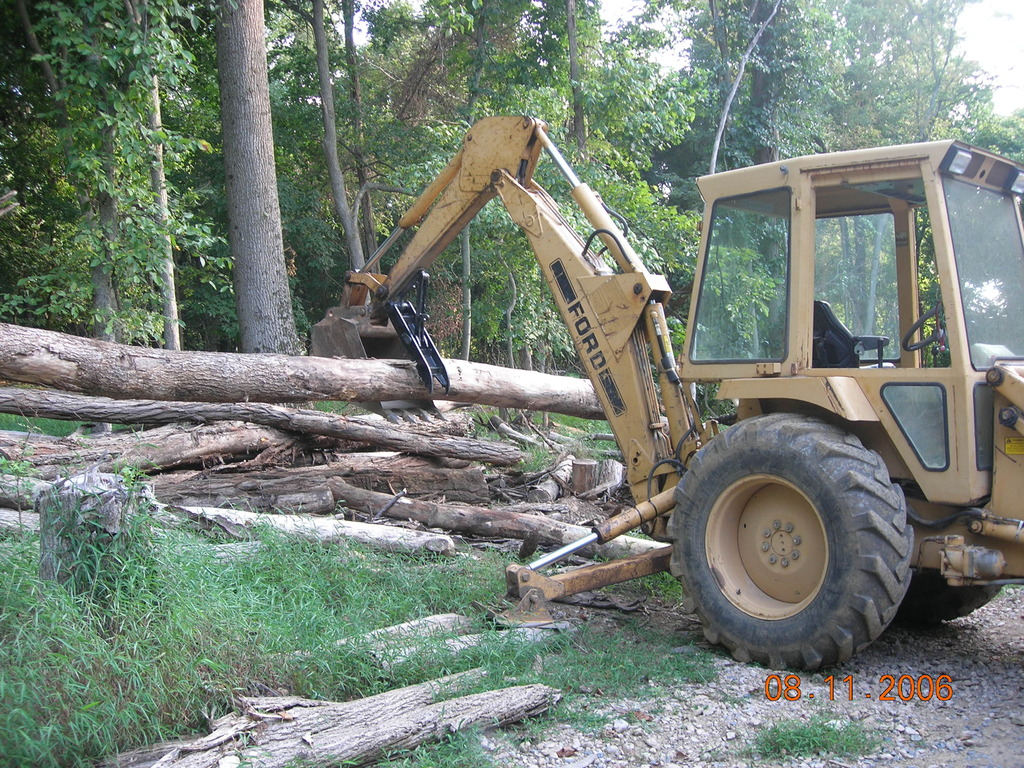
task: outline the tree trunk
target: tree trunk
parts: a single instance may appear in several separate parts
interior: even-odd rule
[[[121,535],[126,522],[137,509],[138,497],[128,491],[122,476],[91,471],[59,481],[37,497],[36,506],[40,519],[40,578],[65,584],[75,591],[91,592],[94,584],[103,577],[103,570],[109,559],[127,544],[127,539]]]
[[[283,249],[280,209],[278,201],[265,44],[264,10],[262,0],[222,0],[215,29],[220,88],[226,188],[229,223],[229,241],[234,262],[234,281],[242,348],[246,352],[295,353],[299,351]]]
[[[0,378],[121,399],[127,398],[216,402],[301,402],[317,400],[372,401],[431,398],[410,361],[370,359],[339,359],[197,352],[182,352],[118,345],[52,332],[0,323]],[[591,384],[584,380],[509,369],[463,361],[447,360],[451,388],[444,400],[555,412],[594,420],[604,417]]]
[[[351,419],[344,416],[257,403],[212,404],[171,401],[118,400],[47,391],[0,387],[0,412],[72,420],[79,419],[128,424],[165,424],[185,421],[203,424],[214,421],[245,421],[306,435],[320,435],[362,442],[417,454],[434,455],[505,465],[517,464],[521,459],[520,450],[506,444],[451,436],[436,437],[388,424]]]
[[[371,176],[365,153],[365,140],[363,120],[363,108],[357,46],[355,40],[356,5],[354,0],[342,0],[341,4],[344,22],[345,54],[346,67],[349,80],[350,106],[352,117],[352,130],[354,138],[350,151],[354,159],[358,187],[362,190],[371,182]],[[363,250],[372,253],[376,248],[376,232],[371,201],[368,197],[361,209],[360,225],[362,229]]]
[[[162,231],[159,267],[160,291],[164,324],[163,336],[165,349],[174,350],[181,350],[179,317],[175,286],[175,267],[171,237],[168,229],[169,215],[169,205],[165,171],[163,142],[156,136],[162,129],[161,103],[158,78],[154,74],[152,88],[152,104],[150,112],[150,129],[154,136],[152,145],[153,157],[150,174],[152,190],[156,200],[156,212],[159,227]]]
[[[324,0],[313,0],[313,27],[324,134],[322,143],[330,182],[335,213],[342,227],[350,257],[350,269],[360,270],[366,263],[357,219],[350,204],[343,174],[338,157],[336,119],[333,83],[330,65],[330,54],[326,30]]]
[[[129,466],[147,472],[178,466],[221,464],[226,457],[236,460],[241,457],[255,456],[270,449],[282,449],[293,444],[293,437],[271,428],[241,423],[221,422],[191,428],[161,427],[143,432],[112,433],[90,438],[84,444],[80,439],[70,438],[49,443],[33,443],[29,451],[22,450],[19,444],[9,447],[5,442],[4,449],[13,459],[31,461],[40,478],[51,480],[63,476],[79,467],[94,465],[99,471],[108,472]]]
[[[586,135],[584,118],[583,95],[579,59],[579,54],[577,28],[577,0],[567,0],[567,28],[569,63],[569,74],[571,89],[573,110],[572,133],[581,156],[586,153]]]

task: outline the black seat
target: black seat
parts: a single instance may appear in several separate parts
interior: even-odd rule
[[[874,349],[878,354],[877,366],[881,367],[883,362],[883,350],[890,340],[885,336],[854,336],[836,315],[827,301],[815,300],[813,310],[813,340],[812,363],[813,367],[839,368],[856,368],[861,366],[860,352]]]

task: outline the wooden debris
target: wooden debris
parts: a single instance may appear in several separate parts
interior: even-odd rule
[[[246,472],[224,471],[187,471],[155,475],[149,480],[159,502],[181,506],[206,506],[239,508],[256,511],[307,512],[332,512],[335,503],[327,482],[339,476],[354,486],[391,494],[403,489],[411,496],[443,497],[448,500],[484,504],[491,500],[483,471],[480,467],[451,468],[440,466],[433,460],[390,452],[350,453],[337,457],[328,464],[311,467],[278,468]],[[317,506],[295,494],[316,494],[319,501]],[[303,508],[298,507],[293,501],[301,501]]]
[[[286,534],[313,541],[328,543],[346,540],[359,542],[388,551],[426,551],[442,555],[454,555],[457,549],[451,537],[441,534],[414,531],[404,528],[347,521],[333,517],[315,517],[307,515],[285,515],[263,514],[231,509],[199,507],[188,507],[183,509],[191,519],[220,527],[235,537],[248,536],[256,526],[265,525]]]
[[[570,486],[575,494],[583,494],[591,490],[597,485],[599,468],[599,464],[597,460],[587,459],[576,459],[572,464]]]
[[[532,539],[543,545],[558,547],[578,540],[589,534],[590,530],[581,526],[566,524],[543,516],[517,513],[503,508],[492,509],[470,505],[444,504],[403,498],[386,513],[388,517],[401,520],[414,520],[428,527],[480,537],[495,538]],[[390,500],[390,496],[357,488],[341,480],[332,480],[330,486],[336,500],[351,508],[371,514],[382,507]],[[601,555],[607,557],[616,557],[637,554],[668,545],[628,536],[621,536],[605,544],[587,548],[581,552],[586,556]]]
[[[625,466],[619,461],[612,459],[607,459],[600,462],[598,471],[597,484],[590,490],[579,494],[583,499],[596,499],[606,494],[610,494],[623,485],[625,477]]]
[[[527,492],[527,501],[534,502],[549,502],[554,501],[562,495],[565,489],[569,488],[575,457],[570,454],[560,458],[556,465],[549,471],[545,477]]]
[[[298,763],[322,765],[366,765],[383,759],[388,753],[412,748],[474,725],[501,726],[540,714],[559,699],[559,691],[542,685],[526,685],[445,699],[462,680],[457,676],[343,703],[311,700],[295,697],[241,697],[242,712],[219,718],[208,736],[172,746],[158,761],[147,763],[155,768],[217,768],[235,760],[263,768],[281,768]],[[143,764],[128,753],[106,764],[123,768],[141,768]],[[145,759],[157,757],[150,751]]]
[[[0,530],[19,533],[28,532],[34,532],[39,530],[39,514],[33,511],[14,509],[0,508]]]
[[[0,506],[6,507],[18,510],[30,510],[34,508],[34,503],[37,495],[50,487],[50,483],[35,478],[9,475],[0,475]]]

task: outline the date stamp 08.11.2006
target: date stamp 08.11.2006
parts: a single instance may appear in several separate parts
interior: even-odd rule
[[[953,681],[950,675],[894,675],[886,674],[868,682],[855,679],[854,674],[840,678],[834,675],[825,676],[819,684],[806,681],[796,674],[770,674],[765,678],[764,695],[768,701],[795,701],[818,698],[833,701],[853,701],[859,699],[874,699],[880,701],[949,701],[954,695]]]

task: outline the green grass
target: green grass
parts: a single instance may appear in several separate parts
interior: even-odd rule
[[[878,743],[877,737],[860,723],[823,714],[817,714],[806,720],[792,719],[779,722],[759,733],[754,741],[754,749],[763,759],[775,759],[783,757],[804,757],[822,754],[849,756],[866,754],[872,751]]]
[[[76,430],[83,423],[79,421],[70,421],[42,418],[31,418],[10,414],[0,414],[0,430],[38,433],[59,436],[67,436]]]
[[[494,603],[503,589],[503,557],[487,553],[450,559],[381,554],[355,546],[328,546],[292,541],[261,531],[262,548],[249,559],[223,563],[212,556],[210,542],[186,531],[151,532],[143,519],[134,533],[135,544],[104,564],[104,572],[75,593],[38,579],[38,541],[34,536],[12,537],[0,542],[0,697],[6,713],[0,721],[0,751],[6,765],[82,766],[122,750],[205,730],[209,719],[231,710],[233,696],[274,690],[317,698],[346,701],[478,666],[489,672],[478,688],[542,682],[562,689],[567,696],[553,716],[572,716],[573,702],[595,696],[629,694],[656,676],[659,681],[708,679],[710,665],[702,655],[669,654],[679,638],[654,636],[639,624],[630,624],[611,634],[589,629],[559,635],[544,646],[510,643],[499,637],[457,657],[430,646],[407,662],[386,670],[357,643],[339,644],[369,630],[436,613],[459,612],[473,616],[471,602]],[[397,757],[401,766],[488,766],[487,756],[472,736],[457,735],[447,742]]]

